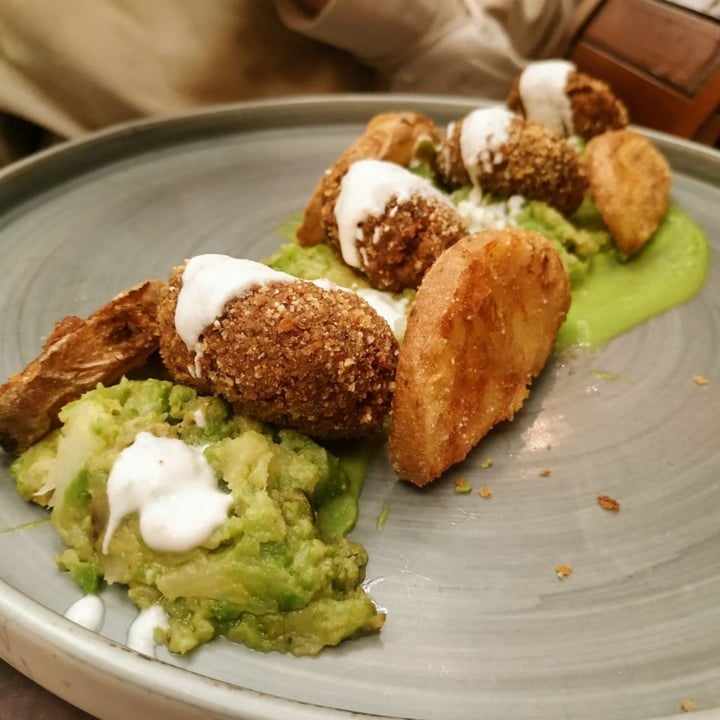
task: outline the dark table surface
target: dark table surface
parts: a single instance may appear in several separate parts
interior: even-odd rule
[[[17,671],[6,663],[0,660],[0,719],[5,720],[93,720],[92,716],[76,708],[50,693]]]

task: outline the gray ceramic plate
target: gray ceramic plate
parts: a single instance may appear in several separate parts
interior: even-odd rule
[[[159,662],[139,656],[122,646],[135,611],[120,590],[105,592],[106,619],[100,635],[70,624],[61,615],[80,594],[68,577],[58,574],[51,559],[60,546],[42,511],[19,500],[7,476],[8,458],[0,455],[0,656],[51,690],[103,718],[279,718],[296,720],[364,716],[433,720],[599,718],[612,720],[674,716],[688,697],[700,711],[720,706],[720,403],[720,268],[715,254],[707,286],[697,298],[629,332],[592,355],[563,363],[551,362],[516,420],[491,432],[465,464],[422,492],[398,481],[380,453],[365,487],[355,538],[368,546],[371,594],[389,613],[383,632],[304,659],[256,652],[219,640],[183,660],[160,653]],[[148,276],[161,276],[190,254],[214,251],[261,259],[280,244],[275,224],[302,209],[320,173],[379,110],[413,108],[444,122],[468,110],[467,101],[410,97],[340,97],[224,108],[179,119],[131,126],[53,151],[4,173],[0,182],[2,277],[0,288],[0,378],[4,378],[31,359],[56,319],[68,314],[87,314],[119,291]],[[652,135],[675,168],[674,199],[704,227],[716,251],[720,246],[720,157],[711,151],[660,135]],[[453,480],[460,475],[493,489],[492,499],[453,493]],[[597,494],[611,495],[623,505],[617,514],[599,508]],[[554,572],[558,564],[572,565],[575,572],[562,582]],[[380,530],[375,521],[386,502],[391,512]],[[695,374],[709,378],[708,386],[693,384]]]

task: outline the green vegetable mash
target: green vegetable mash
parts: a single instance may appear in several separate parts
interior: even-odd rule
[[[10,469],[23,498],[52,506],[51,521],[68,547],[56,560],[88,594],[98,592],[107,582],[128,585],[130,598],[141,609],[159,603],[168,615],[169,630],[156,630],[156,641],[166,644],[173,653],[185,653],[219,634],[260,651],[286,651],[298,655],[314,654],[349,637],[377,631],[385,620],[361,587],[368,556],[362,546],[343,537],[353,525],[365,467],[360,453],[338,457],[293,430],[276,430],[232,413],[228,405],[219,398],[198,396],[193,389],[159,380],[124,381],[110,388],[99,387],[64,407],[59,415],[63,426],[15,460]],[[217,477],[218,487],[233,496],[227,517],[199,546],[184,552],[158,552],[144,543],[136,513],[127,514],[112,535],[106,555],[101,551],[110,511],[106,483],[117,456],[142,431],[204,448],[204,456]]]
[[[143,609],[159,603],[169,617],[169,630],[156,629],[156,640],[182,654],[219,634],[262,651],[287,651],[297,655],[313,654],[352,636],[377,631],[385,621],[361,587],[368,556],[363,547],[344,538],[355,523],[365,468],[363,448],[337,456],[294,431],[273,429],[236,414],[219,398],[200,397],[189,388],[158,380],[129,381],[90,392],[60,411],[62,427],[22,455],[10,468],[23,498],[52,506],[51,520],[68,548],[57,561],[87,593],[97,592],[107,583],[127,584],[131,600]],[[541,232],[554,242],[570,275],[573,298],[568,317],[557,336],[558,350],[573,345],[598,346],[641,322],[690,298],[704,285],[710,253],[705,235],[683,211],[673,205],[652,238],[630,261],[620,258],[597,210],[588,199],[574,216],[567,219],[542,202],[527,202],[515,220],[518,226]],[[101,550],[110,512],[106,483],[117,456],[143,431],[202,447],[220,488],[233,496],[228,516],[201,545],[188,551],[158,552],[143,542],[137,513],[126,515],[112,536],[106,555]],[[301,247],[294,242],[299,216],[284,222],[279,231],[289,242],[266,262],[272,267],[306,279],[327,278],[341,286],[357,289],[368,286],[367,280],[338,260],[328,246]],[[376,524],[381,528],[389,509],[385,506]]]
[[[598,347],[642,322],[688,300],[701,289],[707,276],[709,261],[709,245],[703,231],[683,210],[672,204],[656,231],[643,248],[630,259],[623,259],[616,249],[599,213],[590,199],[586,198],[583,205],[568,219],[542,201],[527,202],[514,221],[519,227],[539,231],[553,242],[569,273],[572,289],[572,302],[568,316],[557,336],[556,349],[562,350],[575,345]],[[295,233],[301,218],[293,217],[278,230],[289,242],[267,261],[272,267],[306,279],[328,277],[339,285],[354,288],[367,286],[367,281],[342,263],[326,245],[302,247],[295,244]],[[454,202],[466,199],[470,192],[466,189],[453,193]]]

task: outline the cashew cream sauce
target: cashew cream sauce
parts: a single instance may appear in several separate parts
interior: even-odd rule
[[[564,60],[549,60],[530,63],[522,72],[519,81],[519,92],[527,119],[537,122],[555,131],[564,137],[573,134],[574,128],[572,108],[570,99],[566,93],[566,88],[569,74],[576,69],[574,63]]]
[[[154,631],[156,627],[167,630],[169,626],[168,618],[163,608],[158,605],[153,605],[148,608],[141,611],[129,627],[127,639],[127,645],[132,649],[140,653],[151,657],[155,655],[155,650],[156,644],[154,638]]]
[[[394,197],[398,203],[407,202],[413,196],[432,197],[445,204],[452,206],[450,199],[439,191],[426,179],[395,163],[377,160],[360,160],[351,165],[341,182],[341,189],[334,208],[334,212],[338,227],[338,235],[341,253],[346,264],[355,268],[361,267],[361,255],[355,241],[362,239],[362,231],[359,226],[369,217],[378,217],[385,213],[387,206]]]
[[[147,546],[157,551],[184,552],[199,546],[225,520],[232,501],[231,495],[220,491],[214,472],[205,458],[202,448],[190,446],[178,439],[155,436],[147,432],[140,432],[135,438],[134,442],[120,453],[114,463],[107,482],[109,517],[102,548],[103,553],[107,554],[112,537],[123,518],[134,512],[138,512],[140,533]]]
[[[477,177],[480,172],[491,173],[495,165],[500,164],[505,159],[501,148],[509,140],[508,129],[515,116],[505,108],[488,108],[472,111],[463,119],[460,134],[460,146],[462,161],[474,185],[477,185]]]
[[[101,599],[96,595],[86,595],[71,605],[65,613],[64,617],[92,631],[98,631],[102,626],[104,619],[104,605]]]
[[[187,262],[183,272],[183,284],[179,293],[174,317],[176,330],[188,349],[195,352],[196,358],[194,371],[195,376],[200,376],[197,360],[201,355],[199,339],[204,329],[213,323],[222,313],[224,307],[228,301],[254,288],[273,282],[296,282],[297,278],[270,268],[262,263],[245,259],[240,259],[220,254],[206,254],[193,257]],[[188,368],[192,375],[194,368]]]

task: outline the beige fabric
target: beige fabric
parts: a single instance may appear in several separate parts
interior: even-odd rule
[[[317,18],[303,14],[299,0],[27,0],[0,0],[0,111],[23,118],[62,137],[74,137],[88,131],[137,117],[170,115],[197,106],[252,98],[343,91],[385,90],[454,93],[502,97],[514,76],[529,58],[563,53],[576,0],[332,0]]]

